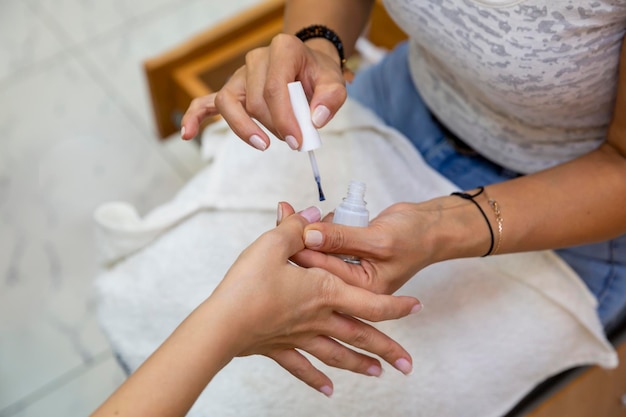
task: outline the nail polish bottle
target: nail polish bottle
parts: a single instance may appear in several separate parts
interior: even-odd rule
[[[347,195],[337,207],[334,211],[333,223],[356,227],[367,227],[369,224],[369,212],[366,207],[366,202],[364,198],[366,187],[365,183],[354,180],[350,182]],[[346,262],[356,264],[360,264],[359,258],[352,255],[337,255]]]

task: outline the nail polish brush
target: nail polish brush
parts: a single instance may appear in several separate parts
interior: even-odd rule
[[[302,135],[302,143],[299,152],[308,152],[313,174],[317,185],[320,201],[324,201],[325,197],[321,185],[321,180],[314,150],[321,146],[321,141],[319,133],[313,124],[311,118],[310,109],[308,101],[302,85],[300,81],[288,83],[288,87],[292,109],[300,128]]]

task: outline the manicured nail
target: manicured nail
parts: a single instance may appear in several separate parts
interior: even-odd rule
[[[410,375],[411,374],[413,369],[411,364],[407,359],[402,358],[398,360],[394,363],[394,367],[399,370],[404,374],[406,375]]]
[[[325,385],[327,386],[323,386],[318,390],[328,397],[331,397],[333,393],[333,391],[332,387]]]
[[[320,105],[315,108],[312,117],[312,121],[315,126],[319,128],[325,125],[328,120],[330,116],[330,111],[326,106]]]
[[[290,135],[289,135],[285,137],[285,141],[292,150],[297,150],[299,147],[299,145],[295,137]]]
[[[185,126],[182,126],[180,134],[182,139],[186,139],[184,138],[185,132]]]
[[[264,151],[267,147],[267,145],[263,139],[259,136],[255,134],[250,137],[249,141],[252,146],[259,150]]]
[[[316,230],[310,230],[305,233],[305,246],[310,247],[317,247],[321,245],[323,240],[323,236],[321,232]]]
[[[381,367],[376,365],[372,365],[372,366],[368,368],[366,372],[367,372],[368,375],[378,377],[382,374],[382,369]]]
[[[282,221],[283,213],[282,206],[279,202],[278,204],[277,211],[277,219],[276,223],[278,224]]]
[[[423,305],[421,303],[417,303],[419,304],[414,305],[410,312],[410,314],[416,314],[420,312],[423,308]]]
[[[315,206],[312,206],[298,213],[306,219],[311,223],[318,222],[321,218],[321,209]]]

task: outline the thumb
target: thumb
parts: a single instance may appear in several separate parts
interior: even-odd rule
[[[350,254],[358,256],[368,256],[372,254],[375,245],[372,244],[372,235],[370,227],[353,227],[331,223],[323,222],[307,226],[304,231],[304,242],[306,247],[313,250],[329,253],[342,254]]]
[[[318,84],[315,89],[311,102],[311,106],[312,112],[311,119],[316,128],[320,128],[326,125],[345,102],[347,95],[346,89],[343,80],[334,80],[327,83]]]
[[[282,208],[282,219],[277,227],[271,231],[265,234],[273,237],[271,245],[285,257],[288,258],[305,248],[302,239],[304,228],[307,224],[318,222],[321,218],[321,210],[315,206],[310,207],[297,213],[293,214],[293,208],[287,203],[279,203],[279,215]]]

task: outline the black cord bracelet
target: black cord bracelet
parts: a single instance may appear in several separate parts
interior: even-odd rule
[[[491,254],[494,246],[495,241],[494,234],[491,224],[486,214],[479,204],[473,199],[478,196],[484,192],[484,187],[480,186],[475,194],[470,194],[462,192],[454,192],[450,194],[456,196],[457,196],[470,201],[476,206],[482,215],[486,222],[488,226],[490,234],[490,246],[488,250],[482,257],[485,257]]]
[[[334,45],[337,50],[340,59],[340,63],[341,69],[343,69],[346,61],[344,54],[344,49],[343,44],[341,40],[337,34],[332,30],[323,25],[312,25],[302,29],[295,34],[302,42],[314,38],[324,38],[330,41]]]

